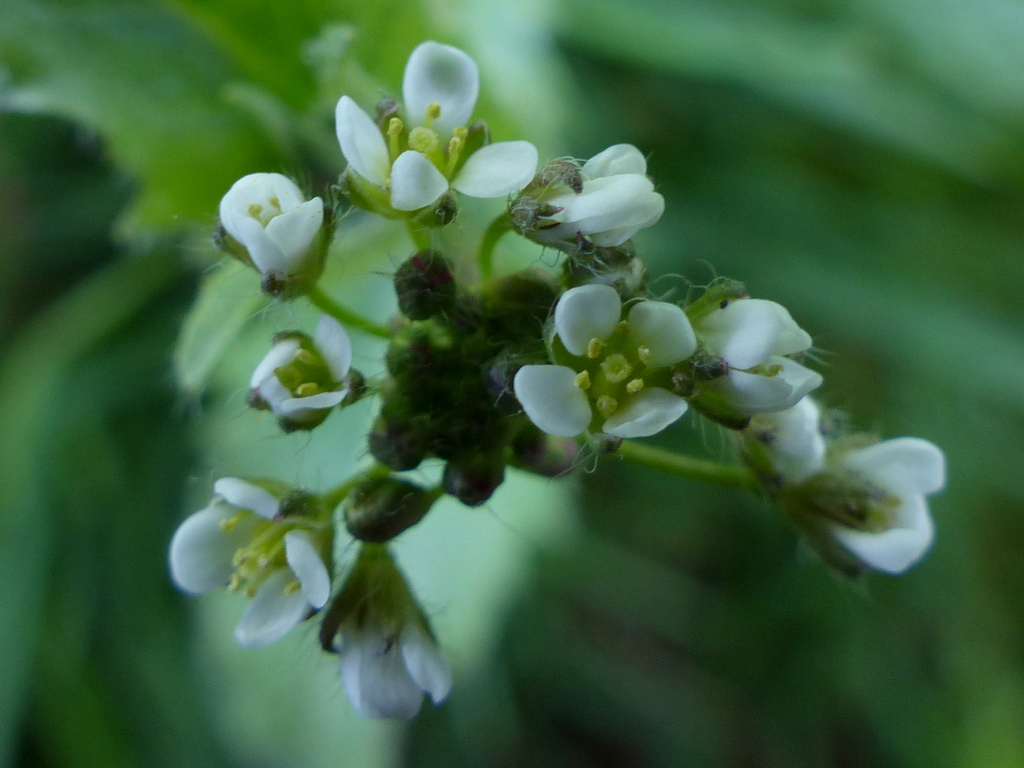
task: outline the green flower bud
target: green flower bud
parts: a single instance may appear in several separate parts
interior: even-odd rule
[[[447,493],[457,498],[467,506],[473,507],[481,505],[489,499],[504,480],[505,461],[503,455],[480,452],[475,454],[468,454],[449,461],[446,465],[442,480],[442,486]]]
[[[427,442],[424,428],[420,423],[422,419],[405,419],[389,418],[382,414],[375,422],[368,436],[368,446],[371,453],[378,461],[396,471],[404,471],[416,468],[427,455]]]
[[[631,298],[645,295],[649,277],[649,272],[645,264],[636,254],[631,241],[610,248],[594,246],[584,239],[580,237],[577,250],[563,264],[562,281],[567,289],[588,284],[600,283],[609,285],[616,289],[623,298]]]
[[[727,278],[721,278],[712,283],[697,300],[688,305],[685,310],[691,322],[695,322],[716,310],[725,308],[731,301],[749,298],[750,295],[745,285],[741,282]]]
[[[512,444],[513,458],[510,463],[516,467],[546,477],[554,478],[566,474],[574,467],[580,448],[579,444],[574,439],[557,437],[545,434],[530,423],[515,439]]]
[[[389,541],[422,520],[442,491],[425,489],[408,482],[390,477],[368,479],[352,491],[344,502],[344,514],[347,529],[352,536],[363,541],[381,543]]]
[[[416,253],[401,265],[395,275],[394,282],[400,310],[405,315],[413,320],[426,320],[436,315],[445,315],[451,312],[455,305],[457,289],[451,262],[439,252],[431,250],[423,250]]]

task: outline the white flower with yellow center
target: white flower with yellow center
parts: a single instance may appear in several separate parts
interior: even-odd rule
[[[656,433],[678,420],[687,409],[687,401],[664,388],[670,381],[666,368],[687,359],[696,351],[697,344],[692,327],[683,310],[672,303],[642,300],[631,305],[624,321],[621,298],[613,288],[605,285],[587,285],[566,291],[555,308],[552,353],[556,361],[562,359],[566,364],[522,366],[514,378],[514,391],[527,416],[541,430],[552,435],[570,437],[589,431],[625,438],[645,437]]]
[[[324,204],[321,198],[315,197],[307,201],[297,186],[288,178],[278,173],[253,173],[239,179],[222,198],[219,208],[220,221],[225,232],[246,250],[253,264],[264,276],[271,276],[283,281],[301,273],[309,266],[308,262],[319,258],[317,241],[324,221]]]
[[[325,605],[330,595],[331,583],[328,566],[332,537],[328,521],[315,521],[299,515],[281,518],[280,499],[263,487],[237,478],[225,477],[214,483],[214,498],[209,506],[187,518],[178,528],[171,541],[169,559],[172,578],[181,589],[192,594],[201,594],[227,586],[233,591],[243,591],[250,599],[233,634],[240,645],[251,648],[264,647],[284,637],[292,628]]]
[[[352,360],[351,343],[342,325],[329,315],[321,315],[313,339],[300,333],[282,334],[277,338],[270,351],[256,367],[250,382],[250,402],[270,409],[288,428],[310,428],[319,424],[333,408],[341,403],[349,392],[347,380]]]
[[[610,147],[586,161],[581,169],[582,192],[567,191],[541,200],[557,211],[539,219],[535,237],[544,241],[574,240],[581,233],[597,246],[611,247],[620,245],[632,237],[641,229],[655,225],[664,211],[664,198],[654,190],[653,182],[647,177],[646,159],[636,147],[628,144],[618,144]]]
[[[419,210],[435,203],[451,188],[470,197],[485,198],[503,197],[524,187],[535,174],[538,157],[536,148],[527,141],[498,142],[484,146],[466,156],[467,126],[478,98],[479,78],[476,62],[461,50],[429,40],[419,45],[409,57],[403,80],[404,106],[408,124],[398,117],[392,117],[384,130],[348,96],[340,98],[336,110],[336,128],[341,150],[352,170],[370,184],[387,192],[392,210],[407,212]]]
[[[833,522],[827,523],[832,537],[867,566],[891,574],[901,574],[916,563],[926,554],[934,539],[934,527],[925,497],[944,489],[946,477],[945,456],[941,450],[931,442],[919,438],[905,437],[885,441],[846,453],[838,458],[827,471],[843,476],[848,482],[863,484],[867,500],[864,520],[855,527]]]
[[[811,336],[799,327],[785,308],[774,302],[757,299],[731,299],[699,317],[690,317],[695,333],[708,352],[724,359],[729,366],[728,375],[706,383],[708,388],[717,392],[736,410],[748,414],[784,410],[793,406],[805,395],[820,386],[823,380],[820,375],[786,356],[806,351],[812,344]]]

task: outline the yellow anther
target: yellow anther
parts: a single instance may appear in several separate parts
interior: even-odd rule
[[[300,349],[294,354],[294,359],[297,361],[307,365],[315,365],[319,363],[319,359],[317,355],[311,351],[306,349]]]
[[[445,170],[445,175],[450,178],[454,174],[455,168],[459,160],[468,132],[466,128],[461,126],[453,130],[453,136],[450,140],[448,146],[448,159]]]
[[[439,138],[436,132],[428,128],[420,126],[412,129],[409,135],[409,144],[410,148],[423,154],[427,155],[436,151],[439,144]]]
[[[306,382],[297,387],[294,392],[297,397],[309,397],[318,394],[320,391],[319,387],[314,383],[310,382]]]
[[[596,338],[592,338],[588,344],[586,352],[587,358],[594,359],[598,357],[605,344],[601,339]]]
[[[285,595],[291,595],[297,592],[301,589],[301,583],[297,580],[293,580],[286,585],[283,590]]]
[[[608,395],[604,395],[598,398],[595,405],[600,414],[606,418],[613,414],[618,409],[618,403],[616,399]]]
[[[618,383],[626,380],[632,371],[633,367],[622,354],[611,354],[599,364],[605,377],[610,383]]]
[[[453,129],[453,137],[458,139],[464,143],[468,135],[468,129],[464,126],[460,126]]]
[[[586,390],[590,388],[591,384],[591,378],[588,371],[585,370],[578,373],[575,378],[575,383],[578,388],[582,390]]]
[[[234,554],[232,558],[232,565],[236,567],[240,566],[248,557],[248,551],[244,548],[239,548]]]
[[[649,348],[645,346],[640,346],[637,350],[637,354],[639,359],[641,363],[646,364],[650,362],[651,356],[651,352]]]
[[[424,127],[430,128],[435,120],[439,118],[441,114],[441,107],[439,103],[435,102],[431,102],[427,107],[425,113]]]
[[[627,392],[631,394],[635,394],[639,392],[644,388],[645,384],[644,380],[639,378],[635,378],[627,383],[626,388]]]
[[[256,203],[253,203],[248,206],[247,211],[248,215],[253,218],[259,219],[262,212],[262,206]]]
[[[269,200],[271,206],[279,211],[281,210],[281,206],[279,198],[273,195]]]
[[[392,117],[388,124],[387,133],[389,140],[389,155],[392,163],[396,160],[400,153],[401,148],[399,142],[399,138],[404,129],[404,124],[400,118]]]
[[[229,533],[233,531],[244,517],[246,513],[239,513],[230,518],[220,521],[218,525],[222,531]]]
[[[618,333],[623,334],[627,334],[631,332],[631,325],[627,321],[623,320],[618,323],[615,330]]]
[[[257,564],[258,563],[259,568],[263,569],[267,568],[270,564],[270,558],[265,555],[263,555],[258,558]]]
[[[389,137],[396,137],[401,133],[404,128],[404,123],[399,117],[391,117],[388,124],[387,133]]]
[[[241,580],[237,574],[233,573],[229,582],[228,590],[232,592],[237,592],[241,588],[242,584]]]

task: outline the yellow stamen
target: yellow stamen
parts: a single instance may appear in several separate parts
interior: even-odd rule
[[[235,568],[239,566],[248,559],[249,555],[248,551],[244,548],[239,548],[234,554],[232,558],[232,564]]]
[[[228,590],[232,592],[237,592],[241,588],[242,584],[241,580],[237,574],[233,573],[229,582]]]
[[[436,132],[428,128],[420,126],[412,129],[409,135],[409,144],[410,148],[425,155],[429,155],[437,150],[439,143],[439,138]]]
[[[637,354],[640,361],[644,364],[650,363],[651,356],[651,352],[649,348],[645,346],[640,346],[637,350]]]
[[[448,160],[446,165],[445,174],[449,178],[453,175],[461,154],[462,149],[464,148],[468,131],[465,127],[461,126],[453,129],[453,136],[448,145]]]
[[[591,384],[591,379],[588,371],[581,371],[575,378],[575,383],[578,388],[582,390],[586,390],[590,388]]]
[[[618,402],[614,398],[607,395],[603,395],[597,400],[595,405],[600,414],[606,418],[613,414],[618,409]]]
[[[232,517],[224,520],[220,521],[219,525],[220,529],[226,533],[232,532],[246,515],[246,512],[240,512]]]
[[[623,334],[627,334],[631,332],[631,326],[627,321],[623,320],[618,323],[615,330],[618,333]]]
[[[610,383],[618,383],[626,380],[632,371],[632,366],[622,354],[614,354],[608,356],[605,360],[601,362],[600,366],[605,377]]]
[[[297,397],[309,397],[318,394],[320,390],[316,384],[311,382],[306,382],[297,387],[294,392]]]
[[[307,365],[315,365],[319,363],[319,359],[317,355],[311,351],[306,349],[299,349],[295,354],[294,359],[297,361]]]
[[[285,586],[283,591],[285,595],[289,595],[293,594],[297,592],[301,589],[301,583],[297,580],[293,580]]]
[[[631,394],[635,394],[639,392],[644,388],[645,384],[644,379],[636,378],[630,381],[629,381],[626,387],[627,392]]]
[[[604,346],[604,342],[601,340],[593,337],[588,344],[586,352],[586,356],[591,359],[597,358]]]
[[[424,127],[430,128],[435,120],[439,118],[441,114],[441,107],[439,103],[435,102],[431,102],[427,107],[425,113]]]
[[[247,211],[249,216],[255,219],[259,219],[262,212],[262,206],[256,203],[253,203],[248,206]]]
[[[404,129],[404,124],[400,118],[392,117],[389,122],[387,132],[389,140],[389,151],[390,159],[392,163],[396,160],[400,153],[399,137]]]

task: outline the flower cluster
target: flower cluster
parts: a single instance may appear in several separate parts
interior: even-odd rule
[[[425,518],[443,495],[472,508],[487,503],[511,470],[555,477],[571,472],[585,447],[638,460],[636,440],[661,433],[689,413],[732,430],[746,466],[727,467],[740,488],[758,484],[830,567],[852,576],[868,568],[900,574],[924,555],[934,534],[925,498],[945,482],[944,456],[932,443],[912,438],[884,441],[840,433],[807,395],[822,386],[822,376],[803,364],[813,339],[779,303],[751,297],[743,283],[720,278],[689,302],[672,301],[648,291],[648,271],[631,238],[659,221],[665,207],[639,148],[617,143],[585,161],[556,158],[539,167],[538,150],[526,140],[492,142],[486,124],[472,120],[480,86],[476,65],[467,54],[448,45],[426,41],[413,51],[404,70],[401,101],[386,97],[370,112],[343,94],[334,113],[337,138],[348,167],[334,186],[313,197],[280,173],[256,173],[240,179],[222,199],[216,240],[225,251],[260,273],[262,290],[282,300],[307,299],[324,312],[312,334],[298,329],[277,333],[250,378],[248,405],[271,413],[284,432],[315,430],[335,409],[372,397],[377,409],[365,443],[368,461],[355,475],[322,492],[305,491],[275,480],[226,477],[215,482],[212,503],[184,520],[170,544],[170,573],[181,590],[198,595],[224,586],[250,598],[234,633],[242,646],[259,647],[277,641],[303,621],[317,618],[322,649],[337,656],[341,678],[355,708],[368,717],[412,718],[427,694],[436,705],[447,697],[453,681],[430,624],[388,544]],[[385,322],[363,317],[327,296],[318,284],[337,226],[351,214],[384,216],[405,226],[417,247],[392,275],[399,313]],[[428,248],[427,230],[449,225],[459,214],[460,196],[493,199],[496,214],[473,253]],[[495,244],[510,232],[556,252],[560,264],[493,275]],[[352,368],[352,347],[343,324],[386,341],[382,373],[366,378]],[[429,461],[444,468],[435,486],[403,474]],[[648,466],[664,470],[672,461],[649,461]]]

